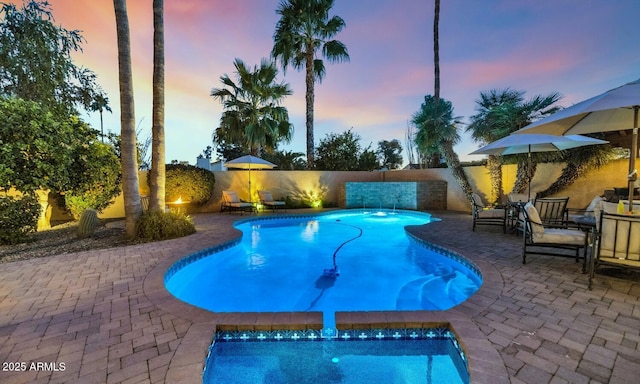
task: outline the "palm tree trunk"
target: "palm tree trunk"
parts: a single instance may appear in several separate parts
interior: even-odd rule
[[[439,54],[439,24],[440,4],[440,0],[435,0],[434,21],[433,33],[434,45],[434,97],[436,101],[436,106],[440,96],[440,77]]]
[[[572,163],[568,163],[563,169],[561,174],[556,181],[543,191],[539,192],[536,197],[546,197],[560,192],[573,183],[589,168],[582,165]]]
[[[139,190],[134,107],[133,87],[131,65],[129,26],[126,5],[126,0],[114,0],[114,7],[116,20],[119,75],[121,122],[121,158],[123,181],[123,193],[125,209],[125,216],[126,236],[131,239],[135,237],[135,224],[142,211]]]
[[[502,186],[502,163],[500,157],[493,155],[489,155],[487,161],[487,166],[489,170],[491,185],[491,201],[494,203],[501,204],[504,199],[504,192]]]
[[[537,162],[532,160],[529,168],[526,162],[520,163],[518,165],[516,173],[516,180],[513,188],[511,193],[528,193],[529,184],[531,180],[535,174],[537,166]]]
[[[153,78],[152,148],[152,152],[150,186],[150,210],[163,211],[165,206],[165,145],[164,122],[164,108],[165,104],[164,95],[164,32],[163,9],[163,0],[153,0],[154,30],[154,55]]]
[[[449,141],[442,141],[439,147],[441,148],[443,157],[451,170],[453,176],[462,190],[465,195],[470,202],[472,201],[472,189],[465,172],[463,168],[460,163],[458,156],[453,148],[453,144]]]
[[[306,133],[307,166],[308,169],[313,169],[315,161],[314,160],[314,54],[313,47],[307,47],[306,56]]]

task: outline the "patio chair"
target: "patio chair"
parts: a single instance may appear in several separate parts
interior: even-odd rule
[[[579,208],[567,208],[567,216],[569,221],[574,221],[572,220],[578,217],[595,217],[595,210],[597,206],[601,201],[605,201],[605,198],[601,196],[595,196],[588,206],[583,209]]]
[[[607,212],[603,209],[598,216],[597,227],[595,254],[591,259],[589,265],[589,275],[588,288],[592,290],[592,284],[596,269],[603,266],[610,266],[622,268],[633,268],[640,269],[640,215],[621,215]]]
[[[525,220],[523,228],[523,264],[526,264],[527,255],[534,254],[551,256],[570,257],[574,257],[577,263],[581,257],[579,249],[583,249],[582,256],[583,262],[582,271],[586,273],[586,252],[589,235],[584,231],[578,229],[574,229],[551,227],[544,226],[539,214],[537,210],[533,204],[527,203],[522,211]],[[569,254],[563,250],[570,250],[575,252],[573,254]],[[553,251],[554,247],[557,251]]]
[[[258,191],[259,200],[264,207],[271,208],[274,213],[276,209],[284,209],[286,213],[286,204],[284,201],[280,201],[274,200],[270,192],[263,190]]]
[[[506,232],[507,214],[507,210],[502,208],[492,208],[485,206],[481,198],[477,193],[473,193],[472,196],[473,222],[472,231],[475,231],[476,225],[489,225],[502,226],[504,234]]]
[[[534,201],[534,205],[539,215],[541,221],[543,225],[557,227],[566,227],[568,222],[568,213],[567,206],[569,197],[550,197],[548,198],[536,198]]]
[[[255,212],[256,208],[253,203],[245,202],[241,201],[238,196],[236,192],[231,190],[227,190],[222,192],[222,198],[221,208],[220,212],[227,211],[229,212],[234,211],[240,211],[241,213],[248,212]]]

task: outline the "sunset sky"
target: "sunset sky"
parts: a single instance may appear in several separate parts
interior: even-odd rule
[[[483,90],[510,88],[525,91],[525,98],[557,91],[564,96],[560,104],[567,106],[640,77],[640,30],[637,26],[640,2],[636,0],[442,0],[440,22],[441,96],[453,102],[455,114],[466,123],[475,112],[475,101]],[[399,139],[404,147],[407,124],[427,94],[433,94],[433,0],[337,0],[331,15],[338,15],[346,21],[346,28],[336,37],[348,47],[351,60],[347,63],[327,65],[327,76],[316,88],[315,111],[315,130],[316,144],[330,132],[341,133],[350,128],[362,137],[361,144],[375,148],[380,140]],[[219,124],[222,107],[210,95],[211,88],[222,86],[218,78],[226,72],[235,79],[233,60],[239,57],[252,67],[270,54],[279,0],[165,0],[166,109],[165,114],[166,160],[184,160],[194,164],[197,156],[211,141],[211,134]],[[94,71],[107,94],[113,113],[104,114],[105,129],[119,133],[120,121],[115,17],[112,0],[50,0],[56,24],[81,31],[86,40],[82,52],[74,56],[75,62]],[[153,29],[151,0],[128,0],[133,62],[135,117],[140,127],[150,133],[151,111]],[[282,149],[305,152],[304,74],[290,68],[278,77],[291,84],[294,94],[285,100],[295,131],[293,141]],[[466,155],[479,147],[464,134],[464,141],[455,148],[462,160],[480,158]],[[83,116],[94,128],[99,128],[99,117],[97,113]]]

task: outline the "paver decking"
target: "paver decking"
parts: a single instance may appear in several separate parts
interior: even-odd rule
[[[207,214],[194,216],[198,231],[195,235],[169,241],[0,264],[0,383],[199,383],[207,349],[217,322],[233,321],[190,306],[171,297],[163,287],[164,272],[175,260],[192,253],[236,238],[240,233],[230,225],[241,216],[225,214]],[[402,318],[386,319],[395,322],[451,321],[469,354],[473,383],[637,383],[640,375],[640,283],[634,274],[621,279],[597,275],[592,292],[587,289],[587,276],[580,273],[580,265],[569,259],[538,256],[529,257],[526,266],[521,263],[521,238],[490,227],[471,231],[470,215],[450,212],[435,212],[443,221],[408,229],[413,235],[463,255],[482,269],[486,283],[478,294],[457,309],[441,312],[405,312]]]

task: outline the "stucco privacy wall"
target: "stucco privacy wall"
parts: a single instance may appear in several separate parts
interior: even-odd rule
[[[340,187],[343,183],[369,181],[373,182],[443,180],[447,183],[447,210],[470,212],[470,205],[448,168],[437,169],[380,171],[368,172],[296,171],[279,171],[275,170],[261,171],[251,170],[253,199],[257,200],[257,190],[262,189],[270,190],[276,199],[288,196],[294,199],[303,199],[312,200],[319,198],[338,203]],[[626,176],[628,172],[628,159],[615,160],[602,167],[591,171],[581,177],[572,185],[563,191],[557,196],[570,196],[569,206],[573,208],[582,208],[587,206],[594,196],[603,194],[604,190],[616,187],[626,187]],[[249,198],[248,170],[231,170],[214,172],[216,179],[214,194],[211,200],[202,210],[207,211],[219,211],[222,191],[228,189],[236,190],[242,199]],[[561,174],[564,164],[539,164],[531,186],[533,192],[544,190]],[[487,201],[490,195],[490,181],[487,168],[482,165],[464,168],[472,187],[477,192]],[[505,165],[503,169],[503,189],[509,193],[515,181],[516,165]],[[114,205],[105,210],[100,217],[107,218],[124,217],[124,212],[121,195]],[[140,189],[146,189],[146,176],[140,176],[141,184],[145,183]]]

